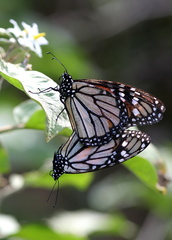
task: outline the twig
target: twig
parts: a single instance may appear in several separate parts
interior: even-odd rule
[[[1,127],[0,128],[0,133],[3,133],[15,130],[20,129],[22,129],[26,126],[23,124],[18,124],[16,125],[9,125]]]

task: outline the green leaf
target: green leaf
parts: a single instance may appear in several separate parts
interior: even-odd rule
[[[50,141],[56,134],[60,132],[65,128],[69,128],[70,125],[67,114],[65,112],[61,113],[64,107],[59,98],[59,91],[49,89],[57,87],[57,84],[51,79],[45,75],[39,72],[35,71],[26,71],[22,68],[6,62],[0,59],[0,72],[1,76],[14,86],[23,91],[31,98],[40,104],[44,110],[46,114],[47,119],[46,136],[46,142]],[[41,89],[42,93],[41,91],[37,89]],[[57,119],[58,116],[58,121]]]
[[[72,129],[70,128],[64,128],[60,133],[59,131],[59,135],[66,136],[64,137],[69,137],[72,133]]]
[[[24,174],[25,182],[26,185],[29,186],[36,187],[40,187],[45,188],[52,189],[54,183],[52,177],[48,174],[48,170],[47,172],[36,171],[32,171],[32,172]]]
[[[62,175],[62,177],[60,179],[60,186],[73,186],[80,190],[84,190],[88,188],[93,180],[94,176],[94,174],[92,173],[85,173],[81,174],[66,174]]]
[[[157,186],[158,180],[158,176],[156,170],[156,168],[147,160],[139,156],[137,156],[123,163],[133,174],[134,174],[145,184],[149,187],[157,191],[156,184]]]
[[[87,189],[91,182],[92,182],[93,178],[94,175],[90,173],[86,173],[84,174],[64,174],[64,178],[63,176],[59,179],[60,183],[60,187],[68,186],[72,186],[80,190],[84,190]],[[52,189],[52,188],[54,184],[54,179],[46,172],[37,171],[29,173],[28,173],[24,175],[26,185],[28,185],[34,187],[40,187]]]
[[[16,236],[26,240],[45,240],[43,239],[50,240],[85,240],[88,238],[82,237],[80,237],[72,235],[66,234],[62,234],[56,233],[48,227],[44,225],[38,224],[29,224],[31,225],[26,225],[22,227],[18,233],[12,236]]]
[[[14,108],[13,112],[15,121],[19,124],[23,124],[25,128],[37,129],[41,130],[45,130],[46,118],[45,113],[42,109],[39,104],[38,104],[32,100],[26,100]]]
[[[0,143],[0,173],[8,173],[10,170],[10,165],[8,155],[6,151],[2,145]]]
[[[25,125],[26,128],[35,129],[41,130],[45,130],[46,126],[46,119],[45,112],[43,110],[39,110],[35,112],[28,121]]]

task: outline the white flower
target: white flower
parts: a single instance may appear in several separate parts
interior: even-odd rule
[[[22,22],[23,30],[21,30],[16,21],[11,19],[10,21],[14,26],[14,28],[8,28],[8,31],[12,33],[16,38],[18,42],[20,45],[28,48],[32,51],[36,53],[39,57],[42,57],[42,50],[40,46],[43,45],[47,45],[48,43],[48,42],[45,38],[45,33],[39,33],[38,26],[36,23],[33,23],[32,26],[29,25],[24,22]]]

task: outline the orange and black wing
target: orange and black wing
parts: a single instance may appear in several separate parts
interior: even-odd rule
[[[66,98],[65,102],[65,106],[69,116],[72,127],[77,133],[82,143],[89,146],[103,145],[110,141],[114,136],[119,137],[123,130],[131,126],[138,125],[149,125],[157,122],[161,120],[165,108],[162,102],[153,96],[139,89],[137,89],[131,86],[115,82],[98,80],[92,79],[94,80],[74,80],[72,85],[73,95]]]

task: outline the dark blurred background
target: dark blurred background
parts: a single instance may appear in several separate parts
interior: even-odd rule
[[[62,67],[56,62],[51,60],[50,56],[46,54],[47,50],[53,52],[67,68],[69,73],[76,79],[85,78],[92,78],[110,80],[131,84],[152,94],[163,101],[167,109],[161,122],[155,125],[140,128],[150,135],[154,144],[165,151],[161,151],[162,158],[171,157],[172,129],[171,124],[172,118],[171,95],[172,82],[172,0],[154,0],[150,1],[146,0],[91,0],[87,1],[81,0],[54,0],[50,1],[32,0],[28,1],[24,0],[1,0],[0,15],[1,28],[13,27],[9,22],[9,18],[17,21],[19,25],[23,21],[29,24],[37,22],[40,32],[46,32],[46,38],[49,42],[48,46],[43,47],[43,58],[39,58],[33,54],[31,60],[34,70],[40,71],[57,81],[63,72]],[[172,234],[168,226],[172,210],[169,204],[172,198],[164,200],[162,196],[157,195],[148,189],[126,170],[122,166],[115,169],[109,169],[95,174],[91,186],[86,190],[80,191],[73,187],[65,187],[60,189],[57,210],[52,209],[50,204],[45,206],[43,202],[50,190],[26,187],[20,191],[8,197],[1,205],[2,213],[14,215],[20,223],[35,222],[41,222],[55,211],[90,209],[111,214],[116,212],[124,214],[126,218],[137,226],[137,230],[130,236],[123,236],[118,233],[116,238],[112,233],[89,236],[93,240],[130,239],[144,240],[149,239],[172,239]],[[54,139],[49,144],[45,143],[43,133],[39,131],[27,130],[3,134],[0,139],[7,149],[10,158],[12,173],[21,173],[39,169],[47,160],[52,158],[53,153],[65,139]],[[27,98],[25,94],[4,82],[0,97],[0,112],[1,116],[0,124],[5,125],[13,123],[12,108]],[[130,203],[126,204],[126,193],[121,194],[119,199],[107,208],[102,206],[97,208],[93,202],[104,194],[102,189],[101,195],[96,195],[95,188],[99,189],[100,182],[106,188],[109,183],[109,179],[113,180],[112,195],[123,191],[121,182],[135,182],[129,186]],[[160,234],[154,238],[150,237],[160,227]],[[162,206],[162,215],[154,216]],[[145,229],[149,222],[152,229]],[[15,144],[16,138],[21,144]],[[120,186],[115,188],[115,182]],[[94,201],[90,196],[94,195]],[[122,176],[126,177],[125,181]]]

